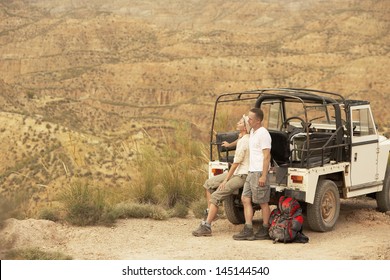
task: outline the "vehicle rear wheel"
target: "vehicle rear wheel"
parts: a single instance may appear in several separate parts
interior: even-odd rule
[[[224,199],[223,203],[226,216],[229,221],[233,224],[244,224],[245,222],[244,210],[242,204],[240,203],[241,199],[242,198],[238,195],[233,194]]]
[[[315,231],[324,232],[332,230],[336,223],[339,216],[340,208],[340,198],[338,190],[336,185],[333,181],[329,180],[319,180],[313,204],[307,204],[307,217],[308,223],[311,229]]]
[[[379,211],[384,212],[390,211],[390,168],[388,165],[386,172],[383,184],[383,188],[381,192],[376,193],[376,197],[378,209]]]

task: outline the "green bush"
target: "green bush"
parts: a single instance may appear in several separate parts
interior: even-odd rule
[[[39,215],[39,219],[43,219],[48,220],[55,222],[59,221],[60,219],[60,214],[59,209],[54,208],[50,208],[48,207],[40,210]]]
[[[173,134],[167,137],[163,134],[162,140],[158,143],[153,143],[153,138],[149,138],[138,148],[138,156],[136,162],[140,176],[141,182],[131,188],[132,197],[137,201],[141,203],[146,203],[159,204],[170,209],[179,203],[183,204],[187,206],[193,201],[199,198],[203,193],[202,186],[206,177],[206,170],[203,170],[207,159],[204,145],[198,141],[192,140],[191,135],[190,124],[177,124]]]
[[[161,167],[161,186],[163,187],[158,190],[160,199],[161,202],[170,208],[174,208],[177,203],[181,203],[185,205],[189,205],[193,201],[197,199],[201,193],[201,189],[202,190],[199,178],[199,174],[191,170],[191,164],[183,162],[177,162],[179,163],[168,164]]]
[[[187,206],[181,203],[177,203],[173,209],[172,209],[170,213],[170,217],[186,218],[189,212],[189,210]]]
[[[200,198],[202,199],[197,200],[192,203],[190,207],[195,217],[199,219],[204,218],[205,212],[205,211],[207,208],[207,202],[205,198]]]
[[[100,222],[104,222],[103,216],[107,212],[108,206],[105,200],[105,193],[98,188],[94,188],[86,184],[76,182],[62,192],[60,196],[60,200],[64,203],[65,207],[66,215],[66,219],[72,224],[81,226],[92,225],[96,224]]]
[[[161,207],[156,205],[150,204],[140,204],[131,202],[129,203],[123,202],[114,206],[111,210],[111,215],[117,219],[120,218],[124,219],[125,218],[151,218],[157,220],[167,220],[168,216],[167,212]]]
[[[1,228],[5,220],[11,217],[11,212],[13,212],[15,208],[9,200],[3,197],[0,197],[0,228]]]
[[[159,203],[155,191],[155,189],[159,182],[159,171],[160,167],[159,160],[159,155],[154,146],[148,144],[142,146],[139,151],[139,155],[136,160],[137,168],[141,175],[142,180],[141,184],[137,184],[131,188],[132,197],[140,203],[146,204],[150,203],[154,204]]]
[[[25,214],[24,211],[28,202],[30,196],[27,191],[19,191],[14,193],[9,196],[0,196],[0,229],[2,226],[4,221],[9,218],[24,218]]]
[[[17,249],[8,251],[5,255],[5,259],[10,260],[72,260],[72,257],[62,254],[64,253],[54,252],[46,252],[41,250],[37,248],[30,248],[26,249]]]

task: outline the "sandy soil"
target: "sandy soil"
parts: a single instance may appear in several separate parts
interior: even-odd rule
[[[213,224],[213,237],[192,237],[191,232],[199,225],[199,220],[192,217],[181,219],[176,218],[165,221],[158,221],[146,219],[139,219],[119,220],[114,227],[74,227],[43,220],[8,220],[6,225],[0,233],[0,237],[15,248],[37,247],[46,251],[58,251],[71,256],[75,259],[97,260],[102,259],[120,260],[155,259],[181,259],[185,260],[204,259],[283,259],[328,259],[332,260],[345,259],[359,259],[390,260],[390,213],[380,213],[375,210],[376,202],[367,198],[342,201],[340,217],[334,230],[326,233],[317,233],[304,228],[304,232],[310,239],[309,243],[303,244],[274,244],[270,241],[234,241],[231,236],[240,231],[243,226],[230,224],[226,219],[219,219]]]

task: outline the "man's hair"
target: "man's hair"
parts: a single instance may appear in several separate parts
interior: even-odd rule
[[[259,121],[263,121],[264,115],[263,111],[259,108],[254,108],[250,109],[250,112],[255,113],[256,117],[259,119],[261,120]]]

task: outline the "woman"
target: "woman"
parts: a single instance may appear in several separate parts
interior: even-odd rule
[[[236,190],[240,188],[244,185],[248,173],[249,159],[249,134],[250,127],[248,121],[248,116],[244,115],[237,124],[237,129],[239,133],[238,139],[236,143],[236,149],[233,162],[228,172],[218,175],[207,180],[204,185],[206,189],[206,195],[208,202],[207,218],[202,222],[198,229],[191,233],[195,236],[210,236],[212,232],[211,229],[211,224],[217,216],[218,208],[222,201]],[[228,147],[235,143],[223,142],[221,146]]]

